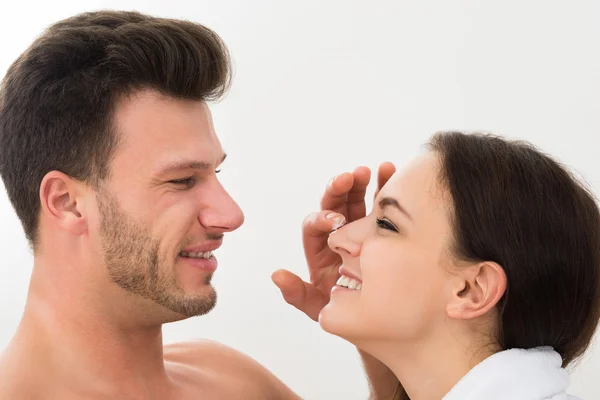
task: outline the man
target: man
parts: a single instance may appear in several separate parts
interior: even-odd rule
[[[214,131],[207,102],[224,94],[229,84],[230,68],[227,51],[217,34],[202,26],[188,22],[155,18],[132,12],[98,12],[81,14],[52,25],[10,68],[0,90],[0,174],[34,252],[34,265],[25,311],[14,337],[0,357],[0,399],[225,399],[294,399],[298,396],[257,362],[228,347],[207,340],[162,347],[162,324],[208,313],[215,306],[216,294],[209,281],[218,265],[214,254],[226,234],[243,224],[244,214],[218,181],[216,174],[225,154]],[[305,223],[305,247],[313,276],[327,276],[325,285],[308,285],[286,271],[273,276],[288,301],[312,317],[327,296],[323,292],[336,274],[324,252],[328,233],[341,221],[320,216]],[[341,176],[326,191],[322,204],[337,211],[352,211],[351,219],[364,214],[364,192],[369,179],[369,170],[362,169]],[[372,359],[375,369],[369,369],[376,387],[387,390],[383,367]],[[383,182],[393,171],[389,167],[379,172]],[[308,297],[306,288],[314,289]]]

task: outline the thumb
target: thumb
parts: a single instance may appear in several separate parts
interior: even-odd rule
[[[312,284],[305,282],[299,277],[291,272],[286,270],[277,270],[272,275],[272,280],[279,288],[286,302],[304,313],[314,321],[318,321],[319,313],[328,302],[328,297]]]
[[[288,270],[281,269],[274,272],[271,277],[276,286],[279,288],[286,302],[297,307],[302,303],[305,297],[305,293],[302,279]]]

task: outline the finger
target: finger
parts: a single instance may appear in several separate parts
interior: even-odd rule
[[[396,171],[394,164],[390,162],[384,162],[379,166],[378,173],[378,183],[376,191],[374,196],[376,197],[381,189],[387,182]]]
[[[327,237],[333,230],[337,229],[346,223],[345,215],[327,210],[326,210],[324,211],[316,212],[311,214],[305,218],[302,225],[303,237]]]
[[[288,270],[281,269],[274,272],[271,277],[276,286],[279,288],[287,302],[291,304],[295,304],[303,301],[305,294],[303,286],[303,282],[301,278]]]
[[[370,169],[367,167],[358,167],[353,171],[354,183],[347,196],[347,210],[348,220],[351,222],[366,216],[366,206],[365,199],[366,191],[370,181],[371,173]]]
[[[346,207],[347,195],[354,183],[354,175],[347,172],[334,177],[328,184],[321,200],[320,207],[321,205],[321,210],[330,210],[345,214],[347,210]]]
[[[318,321],[319,314],[323,307],[327,304],[328,300],[324,294],[313,285],[305,282],[299,277],[291,272],[286,270],[277,270],[272,275],[272,280],[280,290],[285,301],[299,310],[303,312],[313,320]]]
[[[345,224],[346,220],[342,214],[328,211],[321,211],[310,215],[304,220],[303,225],[302,237],[304,253],[308,263],[312,282],[314,271],[311,267],[324,251],[329,251],[328,239],[331,232]]]

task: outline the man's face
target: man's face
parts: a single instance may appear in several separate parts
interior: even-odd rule
[[[216,257],[211,253],[221,245],[223,234],[234,230],[242,225],[244,218],[242,211],[217,180],[216,170],[226,156],[214,131],[210,110],[204,102],[168,98],[149,91],[143,91],[123,100],[117,108],[115,115],[116,134],[120,141],[111,164],[111,176],[97,191],[99,217],[96,229],[100,253],[112,280],[125,290],[151,300],[183,316],[201,315],[210,311],[216,303],[216,294],[210,283],[216,264]]]

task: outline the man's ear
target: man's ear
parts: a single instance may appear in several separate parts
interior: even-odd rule
[[[39,192],[41,205],[41,214],[45,220],[74,235],[81,235],[87,231],[87,221],[83,208],[85,184],[75,180],[62,172],[56,171],[51,171],[45,175],[41,183]]]
[[[492,262],[482,262],[461,268],[459,273],[453,278],[451,298],[446,308],[447,315],[452,318],[459,319],[469,319],[476,318],[485,314],[496,306],[506,291],[507,283],[507,278],[504,270],[499,264]]]

